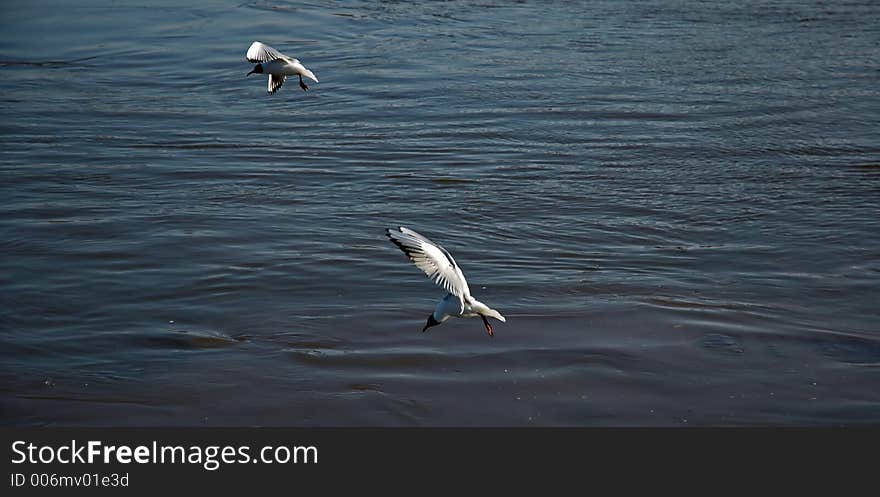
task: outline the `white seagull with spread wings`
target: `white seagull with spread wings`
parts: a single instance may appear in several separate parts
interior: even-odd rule
[[[302,77],[305,76],[318,83],[318,80],[313,73],[302,65],[299,60],[282,54],[270,46],[254,41],[248,50],[246,55],[247,61],[258,64],[247,75],[255,73],[260,74],[269,74],[268,87],[268,93],[273,94],[281,87],[288,76],[299,75],[299,86],[306,92],[309,88],[303,81]]]
[[[481,317],[490,336],[494,336],[493,328],[486,317],[490,317],[505,322],[505,318],[497,311],[488,307],[471,296],[465,277],[449,252],[441,246],[413,230],[403,227],[386,228],[386,234],[410,259],[417,267],[427,274],[429,278],[448,292],[436,306],[434,312],[428,317],[427,322],[422,331],[426,331],[430,327],[440,324],[451,317]]]

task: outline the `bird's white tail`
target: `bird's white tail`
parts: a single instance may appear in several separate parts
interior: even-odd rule
[[[470,304],[473,311],[481,315],[494,318],[502,322],[506,322],[506,319],[497,311],[488,307],[488,306],[477,300],[473,299],[472,303]]]
[[[319,82],[315,75],[311,71],[300,64],[298,64],[299,67],[297,68],[302,76],[309,78],[315,82]]]
[[[487,316],[494,318],[502,322],[506,322],[506,320],[504,316],[503,316],[497,311],[493,309],[487,307],[487,311],[483,313]]]

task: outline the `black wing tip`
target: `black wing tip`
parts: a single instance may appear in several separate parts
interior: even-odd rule
[[[387,228],[386,226],[385,230],[386,234],[392,243],[394,243],[408,258],[414,262],[413,255],[419,251],[415,249],[406,245],[396,238],[394,236],[392,232],[393,228]],[[395,229],[399,231],[401,227],[399,226]]]
[[[386,228],[385,229],[386,234],[392,242],[400,248],[406,255],[412,259],[414,253],[418,253],[423,252],[419,249],[404,245],[401,241],[395,238],[392,233],[392,228]],[[418,235],[422,240],[438,248],[444,255],[450,264],[455,268],[456,265],[451,255],[446,249],[439,245],[424,238],[424,236]],[[398,226],[394,229],[396,233],[400,233],[405,235],[409,235],[403,232],[404,226]]]
[[[393,243],[405,253],[410,256],[410,249],[395,238],[389,234],[389,238],[391,241]]]
[[[398,242],[394,239],[394,233],[403,233],[403,227],[401,226],[398,226],[394,227],[386,227],[385,230],[386,235],[396,243]]]

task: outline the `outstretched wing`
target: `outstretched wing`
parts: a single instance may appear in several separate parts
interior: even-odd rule
[[[247,52],[246,57],[249,62],[256,63],[261,63],[281,58],[285,58],[285,56],[273,48],[257,41],[254,41]]]
[[[470,296],[468,285],[462,272],[449,252],[441,246],[416,232],[404,227],[386,228],[386,234],[410,259],[420,269],[434,282],[463,301]]]

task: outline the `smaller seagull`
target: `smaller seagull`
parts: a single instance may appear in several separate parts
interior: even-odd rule
[[[448,292],[437,304],[433,313],[427,317],[427,322],[422,331],[442,323],[451,317],[480,317],[483,321],[489,336],[494,336],[493,328],[486,317],[491,317],[503,322],[507,321],[500,313],[472,297],[463,273],[447,250],[411,229],[403,227],[386,228],[386,233],[390,240],[400,248],[418,268],[422,270],[429,278]]]
[[[282,54],[273,48],[258,41],[254,41],[247,52],[246,57],[249,62],[256,63],[256,67],[246,75],[256,73],[260,74],[264,73],[269,75],[268,86],[268,93],[273,94],[281,87],[288,76],[299,75],[299,86],[306,92],[309,88],[301,79],[305,76],[318,83],[318,80],[314,74],[302,65],[299,60]]]

